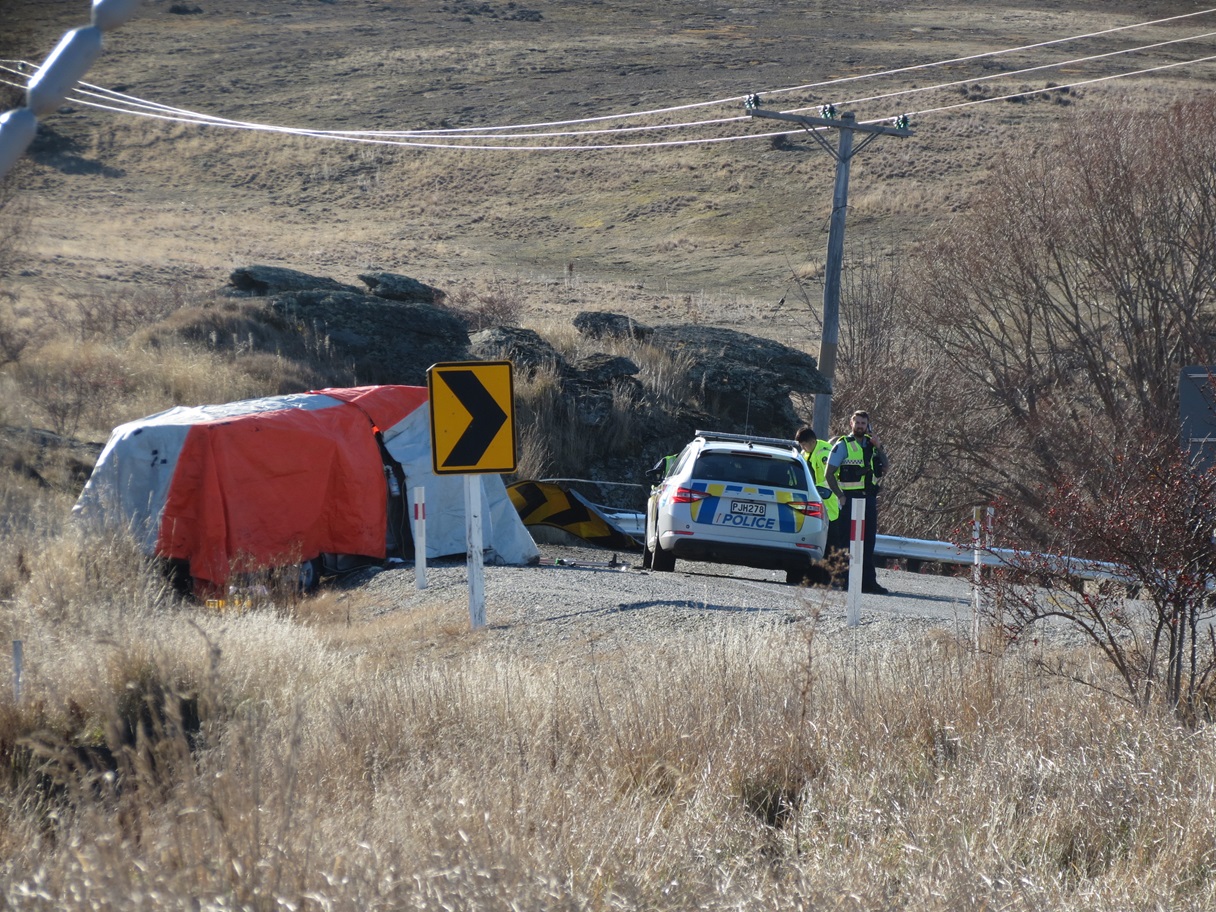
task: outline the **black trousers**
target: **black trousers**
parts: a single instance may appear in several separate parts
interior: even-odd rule
[[[865,524],[863,548],[862,589],[877,585],[875,558],[875,550],[877,530],[877,494],[858,495],[863,497],[865,502]],[[841,500],[841,507],[838,519],[830,523],[827,544],[829,550],[833,548],[843,549],[846,553],[849,547],[853,497],[846,497]]]

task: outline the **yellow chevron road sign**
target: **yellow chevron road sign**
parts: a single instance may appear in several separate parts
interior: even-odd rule
[[[513,473],[516,466],[512,365],[509,361],[489,362],[436,363],[428,371],[433,471],[437,474]]]

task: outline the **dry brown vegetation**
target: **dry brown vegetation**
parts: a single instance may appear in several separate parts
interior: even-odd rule
[[[246,613],[215,615],[179,602],[129,545],[80,541],[66,520],[89,455],[64,438],[100,441],[115,424],[180,403],[214,402],[356,381],[315,333],[255,329],[238,303],[211,296],[233,266],[272,261],[349,281],[368,268],[408,273],[448,291],[450,304],[474,320],[533,326],[569,355],[584,343],[568,329],[578,310],[615,310],[649,323],[702,322],[762,334],[815,352],[831,177],[827,157],[809,142],[630,155],[494,157],[467,151],[401,151],[125,120],[78,108],[51,117],[29,159],[0,188],[0,641],[24,642],[23,700],[0,687],[0,900],[7,908],[451,908],[1208,909],[1216,905],[1216,754],[1207,720],[1103,697],[1121,681],[1094,652],[1037,643],[981,654],[943,635],[863,649],[826,635],[812,603],[798,605],[798,624],[716,627],[624,657],[576,649],[536,660],[500,649],[492,629],[470,635],[460,606],[423,616],[375,616],[356,591],[303,600],[279,588]],[[1098,473],[1107,487],[1135,436],[1167,434],[1177,364],[1212,359],[1214,103],[1180,72],[1104,97],[1095,89],[918,123],[915,141],[877,144],[856,161],[837,401],[869,405],[896,457],[883,516],[890,530],[944,538],[974,505],[1002,493],[1033,503],[1044,477]],[[285,3],[274,7],[201,0],[205,15],[173,15],[157,1],[114,37],[89,78],[168,102],[264,121],[351,127],[546,120],[711,97],[972,53],[1110,25],[1115,3],[774,5],[537,3],[544,25],[488,16],[507,4]],[[524,456],[533,475],[584,446],[543,370],[521,387]],[[79,0],[6,3],[0,54],[38,60],[87,14]],[[664,352],[626,347],[658,401],[687,400],[684,369]],[[1191,10],[1167,4],[1119,11],[1129,21]],[[613,439],[628,447],[630,411],[613,413]],[[953,91],[960,100],[999,92],[979,81]]]
[[[1038,650],[986,659],[943,636],[854,650],[821,634],[813,605],[802,606],[799,623],[709,626],[643,654],[595,654],[578,645],[539,662],[499,649],[493,628],[470,636],[459,605],[430,617],[368,618],[354,593],[220,616],[171,604],[121,549],[72,555],[64,545],[35,570],[40,580],[4,618],[5,636],[23,636],[29,663],[22,705],[6,702],[0,734],[8,775],[2,812],[4,897],[14,908],[139,907],[151,896],[159,907],[244,908],[809,908],[1207,908],[1213,900],[1212,851],[1216,822],[1208,795],[1216,783],[1210,729],[1191,730],[1073,687],[1047,685],[1037,669]]]

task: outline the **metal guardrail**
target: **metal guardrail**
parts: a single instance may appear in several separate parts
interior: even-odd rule
[[[876,538],[875,553],[877,557],[972,565],[976,563],[976,550],[970,546],[962,546],[948,542],[912,539],[879,534]],[[1134,582],[1131,578],[1115,564],[1054,554],[1051,559],[1059,562],[1060,569],[1080,579]],[[1016,565],[1019,561],[1031,558],[1042,559],[1043,555],[1011,549],[985,548],[978,551],[979,563],[984,566]]]
[[[1046,557],[1061,571],[1079,579],[1100,581],[1104,580],[1131,583],[1136,581],[1116,564],[1059,555],[1047,556],[1026,551],[956,544],[949,542],[917,539],[879,534],[876,538],[875,555],[881,558],[963,565],[998,566],[1015,566],[1029,560],[1041,561]],[[596,509],[621,530],[637,539],[645,535],[645,517],[643,513],[596,505]],[[644,487],[634,483],[604,482],[573,478],[549,478],[542,481]]]

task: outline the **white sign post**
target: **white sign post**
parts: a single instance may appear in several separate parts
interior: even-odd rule
[[[413,533],[415,557],[416,589],[421,591],[427,587],[426,569],[426,517],[425,486],[416,486],[413,490],[414,499],[413,526]]]
[[[847,623],[849,627],[857,627],[860,622],[860,601],[863,571],[865,528],[865,499],[861,496],[850,497],[851,509],[850,538],[850,555],[847,596]]]
[[[485,610],[481,480],[477,475],[465,474],[466,521],[467,525],[468,558],[469,606],[471,626],[475,629],[485,626],[486,622]]]

